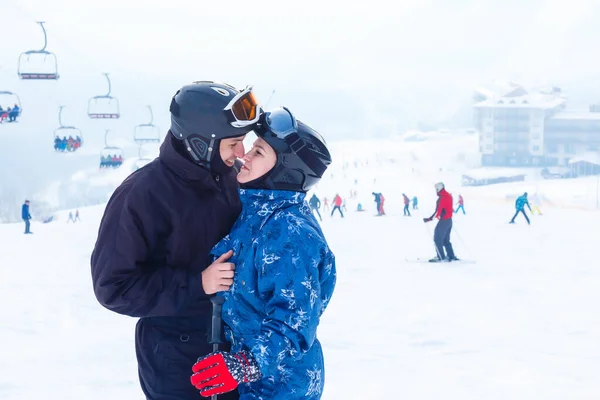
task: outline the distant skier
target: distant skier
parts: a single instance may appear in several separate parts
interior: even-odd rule
[[[430,218],[423,218],[423,222],[431,222],[435,217],[439,219],[434,231],[434,241],[437,253],[437,256],[429,260],[430,262],[453,261],[459,260],[454,253],[450,238],[452,227],[453,200],[451,194],[446,191],[443,182],[435,183],[435,187],[438,197],[436,204],[436,209]]]
[[[540,208],[541,204],[541,200],[537,192],[532,196],[531,202],[532,208],[532,215],[536,214],[536,213],[541,216],[542,215],[543,215]]]
[[[412,199],[412,206],[413,210],[418,210],[418,199],[415,195]]]
[[[383,205],[384,199],[382,194],[380,193],[372,192],[373,197],[374,195],[374,200],[376,204],[377,212],[377,216],[381,216],[385,215],[384,208],[383,210]]]
[[[373,197],[374,195],[374,200],[376,204],[377,214],[378,216],[382,215],[380,209],[381,202],[379,194],[380,193],[372,192]]]
[[[461,194],[459,194],[458,202],[458,206],[454,213],[458,213],[459,210],[462,210],[464,216],[466,213],[464,209],[464,200]]]
[[[75,218],[74,222],[79,221],[81,222],[80,215],[79,216],[79,211],[80,210],[76,209]]]
[[[509,223],[513,224],[515,223],[515,219],[519,213],[520,212],[523,214],[528,224],[530,224],[530,221],[525,211],[525,206],[527,206],[531,212],[532,210],[529,204],[528,199],[528,195],[526,191],[523,195],[518,197],[515,202],[515,207],[516,211],[515,214]]]
[[[333,200],[333,204],[334,206],[331,212],[331,216],[332,218],[334,213],[337,209],[338,210],[342,218],[344,218],[341,207],[342,207],[343,201],[339,194],[336,194],[336,195]]]
[[[404,206],[404,216],[411,216],[409,209],[410,204],[410,200],[408,196],[405,196],[407,195],[403,193],[402,196],[403,196]]]
[[[25,230],[24,234],[31,234],[34,233],[30,231],[30,221],[32,217],[31,217],[29,209],[30,204],[29,200],[25,200],[24,204],[22,206],[22,219],[24,220],[25,224]]]
[[[75,223],[75,220],[74,220],[72,211],[70,211],[68,217],[67,223],[71,222]]]
[[[379,194],[380,204],[379,209],[380,215],[385,215],[384,205],[385,201],[385,198],[381,192],[377,193]]]
[[[321,206],[321,203],[319,199],[314,192],[313,195],[310,199],[309,201],[309,205],[311,209],[311,211],[315,212],[318,216],[320,221],[322,221],[322,218],[320,213],[319,210]]]
[[[329,206],[329,202],[326,196],[325,198],[324,196],[323,203],[324,212],[329,212],[330,208]]]

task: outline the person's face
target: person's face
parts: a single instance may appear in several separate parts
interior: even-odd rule
[[[229,167],[233,167],[235,160],[243,157],[244,153],[244,148],[243,141],[246,135],[238,137],[222,139],[220,143],[220,154],[221,158],[225,164]]]
[[[277,160],[276,153],[268,143],[261,138],[258,138],[253,144],[253,146],[243,157],[244,164],[237,176],[238,183],[246,183],[261,177],[271,170],[275,165]]]

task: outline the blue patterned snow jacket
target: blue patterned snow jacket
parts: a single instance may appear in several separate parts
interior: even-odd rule
[[[529,204],[527,196],[523,195],[517,198],[515,202],[515,207],[517,211],[521,211],[524,210],[525,206],[527,206],[531,212],[531,208]]]
[[[228,260],[236,265],[233,285],[225,292],[219,292],[225,299],[222,310],[226,339],[232,343],[232,353],[244,349],[250,351],[258,363],[263,376],[260,381],[238,386],[242,400],[257,400],[320,399],[324,384],[324,363],[322,350],[316,334],[320,318],[332,295],[336,280],[335,258],[326,241],[318,223],[312,214],[303,193],[288,191],[241,189],[242,212],[229,234],[213,248],[212,254],[217,257],[233,248],[235,254]]]

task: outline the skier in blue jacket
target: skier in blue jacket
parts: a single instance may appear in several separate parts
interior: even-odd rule
[[[527,206],[531,213],[531,208],[528,201],[528,194],[526,191],[523,195],[518,197],[515,202],[515,207],[516,211],[513,217],[510,222],[512,224],[516,223],[515,222],[515,218],[519,215],[517,214],[522,213],[526,220],[528,224],[530,224],[530,220],[525,212],[525,206]]]
[[[320,180],[331,161],[331,156],[321,135],[295,118],[285,107],[263,114],[255,131],[258,137],[252,148],[244,157],[244,164],[237,178],[241,185],[240,193],[242,212],[229,234],[214,247],[212,251],[214,258],[232,252],[230,260],[236,267],[233,282],[228,291],[219,292],[224,298],[222,317],[225,324],[225,336],[231,344],[231,352],[218,351],[201,358],[193,367],[192,384],[206,397],[238,389],[241,400],[276,399],[320,399],[324,384],[324,362],[322,348],[315,335],[319,321],[332,296],[336,280],[335,258],[327,243],[318,223],[305,200],[306,193]]]
[[[29,207],[30,203],[29,200],[25,200],[24,204],[22,206],[22,218],[25,224],[25,234],[30,234],[34,233],[30,231],[30,222],[31,218],[32,218],[30,214]]]

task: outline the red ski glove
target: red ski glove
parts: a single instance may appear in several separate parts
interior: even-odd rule
[[[191,377],[191,383],[199,390],[201,395],[205,397],[210,397],[211,395],[229,392],[237,388],[240,383],[247,382],[254,382],[260,380],[262,375],[256,361],[249,352],[243,350],[234,354],[221,351],[214,352],[206,356],[201,358],[194,364],[192,369],[194,373]]]

